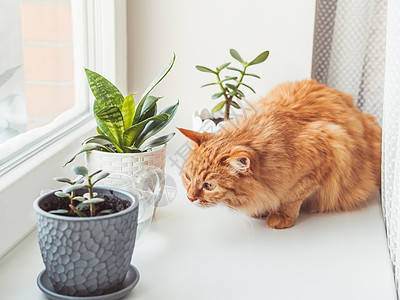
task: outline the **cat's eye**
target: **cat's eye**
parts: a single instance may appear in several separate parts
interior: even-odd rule
[[[185,175],[187,179],[187,180],[191,181],[191,179],[189,175],[188,174],[187,172]]]
[[[216,188],[216,184],[212,183],[206,183],[208,182],[204,183],[203,187],[207,190],[211,191],[215,189]]]

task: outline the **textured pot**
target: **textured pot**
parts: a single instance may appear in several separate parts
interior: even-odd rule
[[[142,166],[154,166],[164,171],[165,167],[166,149],[166,145],[158,147],[151,151],[139,153],[113,153],[94,150],[92,151],[86,152],[85,157],[86,164],[89,170],[90,171],[103,170],[112,173],[122,173],[132,175],[139,171]]]
[[[125,191],[116,189],[94,188],[100,197],[113,196],[123,200],[127,200],[132,204],[127,208],[117,213],[96,217],[70,217],[51,214],[45,211],[46,207],[53,201],[58,201],[52,191],[40,197],[34,202],[34,209],[36,213],[39,244],[46,269],[51,282],[57,293],[70,296],[97,296],[117,291],[122,285],[128,270],[134,249],[137,226],[138,210],[138,202],[133,195]],[[83,190],[78,190],[77,194],[82,194]]]

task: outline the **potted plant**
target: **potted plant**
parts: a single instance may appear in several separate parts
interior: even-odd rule
[[[111,172],[125,173],[132,176],[142,165],[150,165],[164,170],[166,144],[176,133],[172,133],[160,137],[154,138],[173,118],[179,105],[179,100],[175,105],[171,105],[157,114],[157,102],[163,97],[156,97],[149,94],[170,71],[175,61],[175,53],[173,58],[167,66],[151,83],[145,91],[136,106],[133,93],[124,98],[118,88],[98,73],[85,69],[86,74],[90,88],[95,98],[93,109],[94,116],[97,123],[97,135],[90,137],[84,141],[80,150],[66,164],[70,163],[79,153],[86,153],[86,161],[90,171],[101,169]]]
[[[90,174],[86,167],[74,167],[73,171],[79,176],[73,180],[66,178],[56,178],[56,180],[68,184],[61,190],[45,194],[36,199],[33,206],[36,213],[39,245],[46,270],[39,275],[38,282],[40,289],[52,297],[54,293],[62,300],[63,295],[88,297],[115,293],[120,296],[119,292],[129,271],[137,272],[132,288],[136,283],[139,276],[136,269],[130,265],[135,243],[138,213],[138,202],[133,195],[123,190],[107,188],[99,188],[93,187],[98,181],[108,176],[106,172],[98,171]],[[47,286],[44,277],[48,278],[52,286]]]
[[[219,123],[231,119],[231,111],[232,107],[239,110],[242,108],[237,101],[245,98],[245,95],[240,88],[243,86],[255,93],[255,90],[250,86],[243,82],[246,76],[249,77],[261,78],[255,74],[247,73],[247,69],[251,66],[264,62],[269,57],[269,51],[265,51],[260,54],[254,59],[249,62],[246,62],[235,49],[230,49],[230,53],[233,58],[241,64],[241,69],[230,66],[232,62],[225,63],[214,69],[198,65],[196,67],[199,71],[214,74],[216,77],[216,81],[202,85],[201,88],[211,86],[218,86],[219,91],[210,97],[215,100],[222,98],[220,102],[212,108],[211,112],[206,109],[203,109],[200,114],[195,111],[193,118],[193,124],[194,130],[199,131],[203,130],[215,131],[219,129],[222,124]],[[222,78],[222,71],[227,70],[234,72],[233,74],[226,75]],[[223,116],[218,114],[224,107],[225,108]]]

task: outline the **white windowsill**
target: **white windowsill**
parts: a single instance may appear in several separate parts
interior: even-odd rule
[[[278,299],[355,300],[396,299],[392,270],[386,242],[385,231],[378,194],[367,208],[355,212],[338,214],[302,214],[294,228],[279,231],[266,227],[263,220],[245,218],[219,207],[204,209],[199,208],[187,201],[183,187],[176,173],[174,177],[178,186],[178,196],[171,205],[158,209],[156,218],[149,230],[136,245],[132,262],[138,268],[141,277],[138,284],[126,299],[146,300],[151,299]],[[36,277],[44,267],[37,243],[36,232],[32,232],[15,248],[0,261],[0,290],[2,299],[46,299],[36,285]]]

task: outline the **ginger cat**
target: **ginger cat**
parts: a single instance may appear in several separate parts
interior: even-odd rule
[[[354,104],[350,95],[320,84],[313,79],[282,84],[271,91],[268,96],[256,103],[257,113],[249,117],[243,117],[237,121],[239,126],[229,122],[218,134],[200,133],[184,129],[179,129],[185,136],[195,142],[196,146],[187,158],[182,170],[182,178],[189,200],[205,207],[221,203],[255,217],[267,216],[266,222],[270,227],[280,229],[292,227],[295,223],[301,209],[311,212],[323,212],[350,211],[366,204],[371,194],[380,186],[381,162],[381,128],[372,116],[361,112]]]

